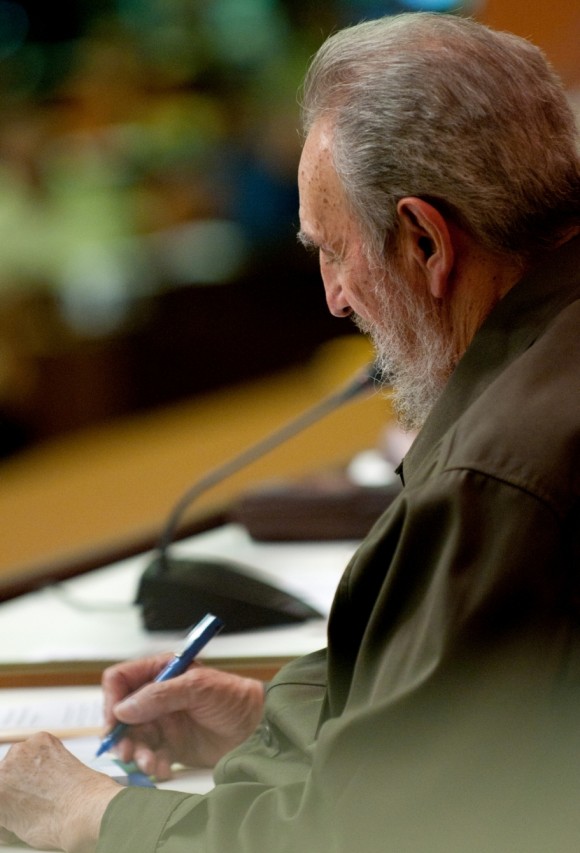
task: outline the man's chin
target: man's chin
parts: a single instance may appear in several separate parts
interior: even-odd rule
[[[411,365],[398,363],[377,351],[377,361],[385,378],[385,387],[388,391],[390,403],[399,426],[406,432],[416,431],[422,428],[438,398],[441,394],[449,378],[449,374],[442,376],[440,372],[436,373],[426,365],[422,371],[415,362]]]
[[[415,330],[415,346],[413,352],[409,351],[409,343],[390,328],[383,329],[378,325],[371,324],[355,315],[353,319],[359,329],[371,339],[376,355],[376,361],[384,376],[393,409],[399,425],[404,431],[416,431],[421,429],[452,373],[455,363],[450,347],[436,332],[425,325],[424,317],[417,320],[419,328]]]

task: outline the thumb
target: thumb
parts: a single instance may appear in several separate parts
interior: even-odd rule
[[[144,686],[115,705],[113,711],[116,718],[121,722],[134,725],[148,723],[166,714],[183,709],[187,703],[187,697],[180,682],[182,678],[176,678],[163,682],[155,682]]]

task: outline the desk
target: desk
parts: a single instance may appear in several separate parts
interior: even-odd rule
[[[0,604],[0,687],[15,687],[63,684],[95,684],[99,682],[103,668],[113,662],[175,647],[181,635],[163,632],[149,633],[142,627],[139,608],[133,603],[138,582],[151,554],[143,554],[107,567]],[[310,543],[259,543],[252,540],[241,525],[228,524],[175,544],[174,553],[229,557],[255,568],[261,576],[302,597],[322,613],[327,614],[339,579],[358,543],[349,541]],[[222,634],[213,639],[203,654],[204,661],[212,665],[267,679],[284,663],[297,656],[308,653],[326,644],[326,619],[318,619],[292,626],[235,634]]]

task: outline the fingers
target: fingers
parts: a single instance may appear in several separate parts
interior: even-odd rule
[[[102,685],[104,697],[104,713],[105,721],[108,725],[112,725],[116,719],[113,708],[121,701],[144,685],[152,682],[172,656],[170,652],[138,660],[121,663],[108,668],[104,672],[102,678]]]
[[[232,733],[249,733],[259,721],[262,712],[264,696],[262,682],[195,665],[182,675],[169,681],[149,684],[116,705],[113,710],[118,720],[133,725],[152,723],[175,713],[185,712],[192,721],[205,728],[218,728]]]
[[[172,775],[172,766],[173,762],[170,756],[164,750],[154,751],[144,746],[140,746],[135,749],[133,759],[141,771],[152,778],[158,781],[164,781],[170,779]]]
[[[195,676],[189,671],[183,675],[165,682],[156,682],[146,685],[114,706],[113,711],[116,718],[122,722],[133,724],[145,724],[153,721],[164,715],[183,710],[188,708],[195,697],[191,695],[191,685],[195,683]]]
[[[134,763],[142,773],[158,781],[163,781],[172,778],[172,766],[175,759],[167,748],[159,745],[159,738],[155,737],[148,740],[145,735],[134,741],[127,737],[117,745],[114,750],[119,759],[126,764]]]
[[[128,734],[117,746],[115,751],[124,762],[135,761],[143,772],[162,778],[168,778],[171,763],[177,761],[186,764],[212,766],[229,750],[243,741],[255,728],[263,714],[264,690],[261,682],[195,664],[182,675],[168,681],[148,683],[128,695],[128,685],[142,684],[143,677],[159,670],[163,660],[158,657],[147,661],[113,667],[105,675],[104,681],[109,691],[109,719],[129,724]],[[114,696],[121,696],[120,701],[113,703]]]

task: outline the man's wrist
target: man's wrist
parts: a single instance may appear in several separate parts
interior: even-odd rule
[[[112,799],[122,791],[123,787],[106,775],[98,773],[89,782],[77,787],[66,804],[68,818],[63,828],[63,849],[68,853],[94,853],[98,842],[102,820],[106,810]]]

